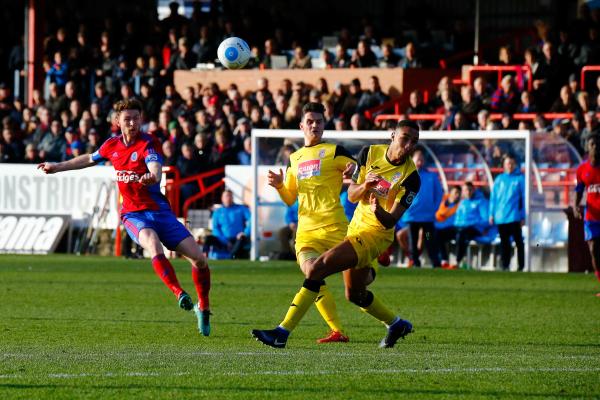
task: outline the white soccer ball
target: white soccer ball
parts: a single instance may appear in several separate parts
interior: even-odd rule
[[[251,55],[251,51],[249,46],[243,39],[236,37],[231,37],[222,41],[218,48],[217,54],[220,61],[223,66],[229,69],[239,69],[244,67],[247,63]]]

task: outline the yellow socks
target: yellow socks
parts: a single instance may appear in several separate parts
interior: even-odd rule
[[[331,293],[326,285],[322,285],[318,294],[315,301],[315,305],[322,317],[326,322],[332,331],[343,333],[340,319],[337,310],[335,302]]]
[[[361,307],[361,310],[371,315],[383,323],[389,326],[393,323],[397,316],[390,310],[373,294],[373,300],[369,306],[365,307]]]

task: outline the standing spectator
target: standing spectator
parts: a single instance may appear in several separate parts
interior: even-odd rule
[[[461,187],[457,185],[452,187],[449,192],[444,195],[435,216],[436,218],[435,226],[440,253],[441,261],[441,267],[444,269],[453,269],[457,266],[451,266],[449,262],[449,257],[447,248],[450,244],[450,241],[456,238],[455,216],[461,197]]]
[[[233,203],[233,194],[231,190],[227,189],[223,192],[221,199],[222,205],[213,212],[212,219],[212,234],[206,237],[203,250],[207,255],[212,248],[219,251],[229,252],[231,259],[246,258],[248,252],[246,248],[249,242],[251,222],[250,216],[250,212],[247,206]]]
[[[466,182],[463,189],[463,198],[460,202],[456,211],[454,223],[457,231],[456,237],[457,251],[457,264],[463,269],[470,269],[468,262],[462,262],[466,252],[469,242],[484,233],[485,228],[487,227],[488,211],[489,206],[487,201],[481,193],[476,190],[471,182]]]
[[[210,37],[209,29],[207,25],[202,25],[199,30],[199,37],[197,41],[192,48],[192,50],[196,55],[199,63],[206,63],[213,62],[215,58],[216,50],[215,41]]]
[[[8,155],[4,162],[17,163],[22,162],[25,154],[24,144],[16,137],[15,132],[13,128],[9,126],[5,126],[2,131],[2,137],[3,143],[5,147],[5,154]]]
[[[505,271],[509,268],[511,257],[511,238],[515,242],[517,249],[519,271],[524,270],[524,246],[521,228],[524,222],[525,216],[524,200],[525,194],[525,188],[524,177],[516,167],[516,159],[512,156],[508,155],[504,157],[503,164],[504,172],[496,177],[491,193],[489,213],[489,221],[491,225],[497,224],[501,241],[501,249],[502,267]]]
[[[557,113],[580,113],[581,110],[578,104],[574,98],[571,89],[568,85],[563,85],[560,90],[560,96],[555,101],[550,109],[550,112]]]
[[[437,174],[427,170],[425,166],[425,157],[423,149],[417,148],[413,154],[412,159],[416,167],[421,180],[421,187],[410,208],[406,210],[402,218],[402,222],[407,223],[409,228],[409,241],[411,250],[412,264],[416,267],[420,267],[421,263],[419,257],[418,245],[419,231],[423,229],[424,239],[429,258],[434,267],[441,267],[435,236],[435,229],[434,227],[435,215],[444,193]]]
[[[600,281],[600,191],[591,189],[600,186],[600,136],[596,133],[588,137],[586,145],[588,153],[588,160],[582,163],[577,169],[577,179],[576,194],[573,205],[573,209],[574,217],[578,219],[584,218],[584,238],[587,242],[591,257],[592,263],[597,280]],[[584,193],[587,188],[585,216],[581,203]],[[595,295],[600,297],[600,292]]]
[[[63,58],[63,54],[57,51],[54,55],[53,60],[53,64],[47,65],[46,72],[46,76],[51,82],[55,82],[60,89],[64,88],[64,87],[68,80],[69,76],[68,64]]]

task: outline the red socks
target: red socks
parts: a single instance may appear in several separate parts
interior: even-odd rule
[[[198,295],[199,303],[199,309],[204,311],[210,309],[209,300],[209,293],[211,284],[210,271],[208,267],[203,268],[199,268],[192,266],[192,278]]]
[[[164,254],[160,254],[152,258],[152,264],[155,272],[168,288],[174,293],[176,297],[179,297],[183,290],[180,285],[176,276],[175,271],[169,261]]]

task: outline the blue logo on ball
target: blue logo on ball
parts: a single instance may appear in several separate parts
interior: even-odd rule
[[[237,59],[239,55],[238,50],[234,47],[230,47],[225,50],[225,56],[228,61],[232,62],[236,60],[238,60]]]

